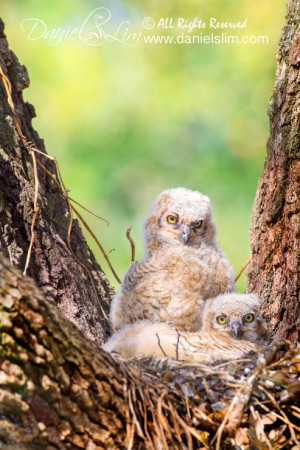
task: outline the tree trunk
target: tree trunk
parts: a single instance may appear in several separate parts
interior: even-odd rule
[[[126,434],[126,390],[124,389],[125,377],[117,362],[109,354],[100,351],[96,344],[84,338],[80,331],[60,313],[52,300],[44,298],[28,277],[22,276],[20,272],[6,261],[0,256],[0,403],[0,448],[5,450],[80,449],[94,450],[98,449],[123,448]]]
[[[263,311],[274,337],[295,341],[299,338],[300,322],[300,140],[300,121],[299,117],[300,107],[299,73],[300,63],[300,8],[298,0],[289,0],[287,8],[287,21],[282,33],[277,57],[278,61],[275,86],[271,99],[269,108],[270,126],[270,136],[267,147],[267,152],[263,172],[260,179],[252,215],[250,235],[251,241],[252,257],[248,273],[248,290],[256,292],[263,299]]]
[[[23,270],[25,266],[32,234],[31,226],[34,213],[35,188],[39,182],[36,208],[38,208],[34,230],[34,239],[27,273],[44,289],[71,321],[75,323],[87,336],[101,345],[110,330],[103,309],[107,314],[112,290],[104,274],[101,270],[86,242],[76,220],[73,221],[70,236],[70,243],[68,247],[70,216],[70,208],[64,190],[58,180],[58,176],[54,161],[35,151],[33,155],[26,143],[32,144],[38,150],[45,153],[43,142],[31,125],[31,120],[35,116],[34,107],[22,100],[22,90],[30,85],[26,67],[20,65],[15,55],[10,51],[3,31],[4,25],[0,19],[0,63],[4,76],[0,76],[0,165],[1,169],[0,188],[0,249],[12,262]],[[14,113],[8,102],[9,95],[5,86],[5,75],[11,84]],[[37,180],[34,169],[33,158],[44,166],[50,174],[37,165]],[[15,116],[19,117],[21,130],[17,130]]]

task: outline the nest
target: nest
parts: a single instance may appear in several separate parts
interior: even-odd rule
[[[292,348],[288,342],[269,346],[259,355],[250,355],[246,359],[211,365],[188,363],[165,359],[161,360],[143,359],[126,362],[119,358],[119,363],[127,381],[126,392],[128,404],[127,439],[127,449],[176,449],[180,450],[209,449],[221,450],[226,449],[268,449],[272,450],[287,449],[300,450],[300,348]]]

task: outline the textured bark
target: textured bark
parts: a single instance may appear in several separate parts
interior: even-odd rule
[[[91,450],[117,448],[124,448],[126,433],[126,413],[127,409],[126,392],[124,388],[125,378],[116,360],[96,346],[96,344],[84,338],[80,331],[58,310],[52,300],[44,299],[42,294],[34,285],[31,279],[22,276],[20,272],[6,261],[0,253],[0,448],[5,450],[40,449],[50,450],[59,449],[84,449]]]
[[[275,86],[271,99],[269,108],[270,124],[270,135],[263,172],[260,180],[254,205],[250,231],[252,255],[251,263],[248,272],[248,290],[257,292],[263,300],[263,311],[273,335],[278,338],[287,338],[294,341],[299,337],[300,323],[300,141],[299,117],[300,105],[299,71],[300,67],[300,2],[296,0],[289,0],[287,7],[287,20],[281,38],[277,57],[278,61]]]
[[[37,216],[35,231],[35,237],[28,273],[41,287],[47,288],[48,296],[54,299],[59,308],[90,338],[101,344],[109,331],[109,325],[102,312],[100,305],[107,313],[112,289],[88,247],[76,220],[72,223],[71,244],[75,257],[67,246],[68,230],[70,215],[67,203],[61,191],[46,173],[38,167],[39,191],[38,201],[41,208]],[[33,212],[34,186],[35,186],[32,160],[29,152],[22,143],[16,129],[5,89],[0,76],[0,169],[1,173],[0,184],[0,249],[14,265],[24,269],[26,257],[31,236],[31,223]],[[16,57],[9,49],[3,30],[3,24],[0,20],[0,63],[3,71],[12,84],[12,96],[16,111],[21,121],[22,131],[28,141],[41,151],[45,152],[43,142],[31,125],[31,120],[35,116],[34,107],[22,100],[22,90],[30,85],[26,67],[20,65]],[[57,177],[54,162],[41,155],[36,156],[48,170]],[[82,267],[78,260],[89,268],[90,274]],[[91,282],[91,275],[96,291]]]

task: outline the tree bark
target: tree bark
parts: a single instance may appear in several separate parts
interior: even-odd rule
[[[96,344],[84,338],[80,331],[57,309],[53,301],[45,298],[29,278],[24,276],[0,255],[0,447],[6,450],[65,449],[85,449],[89,450],[117,448],[124,448],[124,436],[126,436],[126,392],[124,388],[125,378],[119,365],[110,355],[100,350]]]
[[[69,206],[60,183],[54,180],[38,166],[37,175],[39,184],[38,195],[38,211],[34,230],[35,236],[27,274],[32,277],[40,287],[44,287],[48,294],[71,321],[75,323],[88,337],[101,344],[109,333],[110,327],[102,311],[108,312],[112,289],[87,245],[77,221],[73,221],[71,233],[71,249],[67,246],[70,217]],[[8,103],[8,95],[0,75],[0,165],[1,169],[0,188],[0,249],[14,265],[24,269],[32,232],[31,228],[32,222],[36,181],[30,149],[25,146],[17,130],[13,112]],[[0,62],[3,73],[9,80],[12,87],[12,98],[16,114],[20,118],[21,131],[26,141],[42,152],[46,154],[43,142],[31,125],[31,121],[35,114],[33,106],[23,101],[22,90],[30,85],[26,67],[20,65],[14,53],[10,51],[4,33],[4,24],[0,19]],[[36,158],[58,181],[58,176],[54,162],[40,153],[35,153]]]
[[[269,106],[270,128],[270,136],[267,147],[267,153],[254,204],[250,230],[252,257],[248,272],[248,291],[257,293],[261,297],[263,305],[263,312],[269,325],[272,336],[276,338],[285,338],[295,342],[299,338],[300,322],[300,140],[299,118],[300,106],[299,74],[300,62],[300,5],[298,0],[289,0],[287,7],[287,19],[282,33],[277,56],[277,63],[276,82]]]

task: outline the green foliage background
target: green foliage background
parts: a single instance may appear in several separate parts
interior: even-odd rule
[[[33,124],[45,141],[48,153],[58,158],[65,183],[71,192],[71,196],[109,221],[109,226],[91,216],[84,215],[107,251],[116,249],[109,255],[120,277],[129,264],[130,250],[124,231],[132,225],[138,258],[142,256],[142,221],[156,195],[165,188],[182,186],[201,191],[211,197],[221,245],[237,272],[249,256],[249,220],[258,180],[262,167],[268,133],[267,107],[275,76],[275,54],[284,20],[285,3],[281,0],[250,1],[228,0],[189,0],[185,1],[155,0],[144,2],[124,0],[114,1],[74,0],[41,2],[37,0],[1,0],[1,15],[6,25],[6,33],[11,47],[29,71],[31,84],[24,97],[36,107],[37,116]],[[143,30],[142,23],[145,17],[198,19],[208,22],[210,17],[232,22],[247,19],[247,30],[239,30],[236,34],[269,36],[269,44],[243,45],[173,45],[169,44],[128,46],[117,42],[106,42],[100,46],[90,46],[77,39],[64,41],[54,46],[45,39],[29,40],[19,25],[23,20],[35,17],[44,21],[49,29],[79,27],[91,11],[101,6],[111,9],[112,17],[107,29],[111,32],[124,20],[130,21],[134,31],[149,34],[176,34],[179,30]],[[88,238],[97,258],[111,281],[116,285],[101,255],[92,241]],[[241,292],[244,288],[245,280],[244,276],[237,287]],[[211,32],[197,29],[192,34]]]

